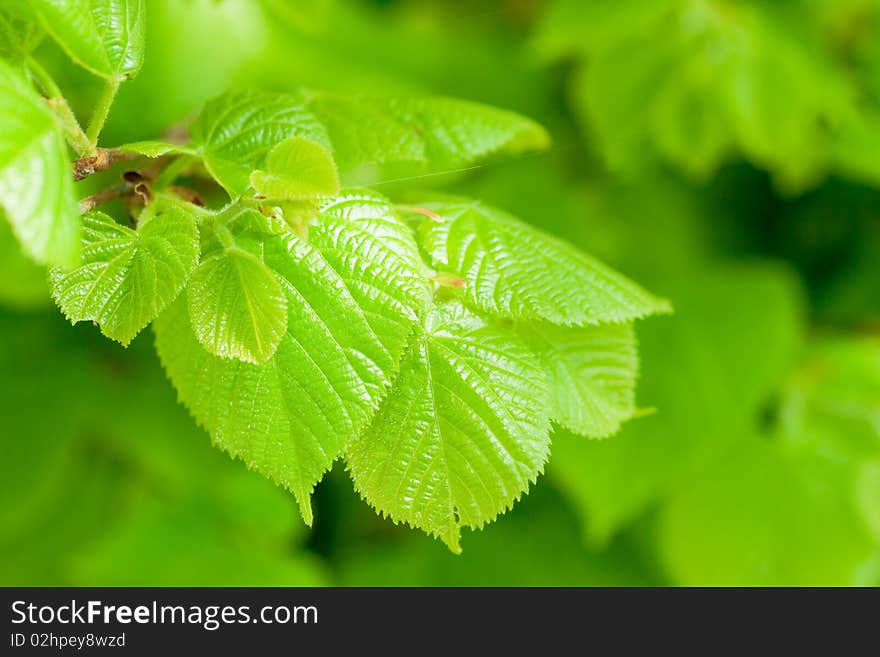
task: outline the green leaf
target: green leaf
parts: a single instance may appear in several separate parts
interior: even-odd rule
[[[298,98],[292,95],[253,91],[242,91],[224,94],[208,102],[190,129],[194,146],[199,150],[209,171],[233,198],[239,196],[249,189],[251,172],[262,167],[268,153],[280,142],[293,137],[304,137],[330,148],[330,143],[324,128]]]
[[[306,138],[298,137],[285,140],[273,148],[267,157],[262,170],[254,171],[250,176],[251,185],[258,194],[273,200],[300,201],[338,194],[340,185],[335,163],[329,150],[319,143]]]
[[[203,260],[194,273],[187,290],[188,307],[191,324],[198,340],[209,353],[226,358],[233,358],[252,363],[262,363],[272,357],[287,329],[287,300],[275,275],[257,256],[235,245],[231,246]]]
[[[394,98],[342,97],[319,93],[309,98],[309,106],[326,126],[342,167],[346,169],[363,163],[422,162],[435,169],[462,166],[498,152],[518,153],[526,150],[543,149],[549,145],[549,135],[540,125],[513,112],[463,100],[437,97]]]
[[[455,552],[460,552],[460,526],[479,528],[512,506],[542,471],[549,452],[546,379],[536,358],[512,333],[491,326],[455,304],[436,308],[428,318],[426,327],[411,343],[392,388],[366,432],[350,443],[345,455],[356,489],[379,511],[442,539]]]
[[[261,235],[264,263],[276,273],[287,300],[287,329],[273,357],[261,365],[216,357],[205,350],[194,335],[185,304],[177,302],[155,322],[157,351],[184,404],[211,434],[216,444],[295,494],[306,522],[311,524],[310,492],[349,441],[363,430],[395,376],[403,350],[426,301],[413,284],[421,272],[410,268],[416,253],[400,255],[411,240],[408,228],[395,219],[388,204],[371,195],[362,205],[352,196],[321,214],[307,244],[293,235]]]
[[[469,199],[423,204],[443,220],[422,222],[421,243],[437,269],[458,273],[467,281],[465,298],[475,309],[501,317],[525,320],[541,320],[562,325],[577,326],[624,322],[671,309],[668,303],[653,296],[628,279],[571,246],[520,221],[504,212]]]
[[[409,314],[414,317],[421,316],[421,309],[427,308],[432,290],[429,281],[430,272],[421,259],[417,243],[411,231],[402,224],[385,198],[375,192],[367,190],[349,190],[334,198],[324,201],[319,208],[322,218],[310,237],[311,243],[322,247],[327,251],[341,254],[356,252],[366,261],[393,273],[410,309]]]
[[[581,328],[569,328],[540,323],[519,326],[519,331],[528,346],[540,359],[548,377],[550,396],[550,418],[576,434],[597,438],[607,437],[617,432],[621,424],[633,416],[635,409],[635,393],[638,359],[634,330],[631,325],[605,325]]]
[[[42,17],[44,27],[75,62],[99,76],[112,80],[119,80],[134,77],[140,69],[143,61],[145,34],[146,13],[144,0],[34,0],[33,5]]]
[[[194,217],[182,207],[171,205],[160,207],[154,204],[142,213],[137,230],[119,224],[103,213],[94,211],[84,216],[83,263],[69,272],[59,269],[52,270],[50,277],[54,298],[70,322],[93,321],[99,325],[103,334],[126,345],[173,301],[184,288],[198,258],[198,233]]]
[[[39,262],[64,266],[75,264],[79,254],[79,213],[74,195],[70,161],[67,155],[64,140],[56,125],[55,118],[42,99],[5,63],[0,60],[0,203],[27,254]]]
[[[124,144],[118,147],[118,150],[151,158],[156,158],[171,154],[194,154],[192,150],[185,146],[158,141],[146,140]]]

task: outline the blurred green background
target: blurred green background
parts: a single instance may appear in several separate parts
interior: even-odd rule
[[[3,431],[0,465],[0,585],[880,585],[880,0],[149,0],[148,49],[142,74],[123,86],[103,138],[107,145],[157,137],[219,92],[239,86],[281,90],[303,86],[369,94],[433,93],[468,98],[516,110],[547,125],[555,144],[545,153],[498,159],[476,169],[393,183],[360,171],[357,179],[391,195],[417,182],[480,197],[573,242],[674,302],[676,315],[639,323],[642,369],[638,398],[645,412],[611,440],[591,441],[556,432],[547,473],[515,508],[482,531],[463,536],[464,555],[456,557],[437,541],[378,517],[355,493],[340,463],[317,488],[313,530],[303,527],[290,496],[219,452],[179,405],[154,355],[150,330],[125,351],[88,325],[68,326],[49,300],[43,272],[22,259],[4,221],[0,225],[0,347]],[[79,114],[86,116],[101,82],[70,65],[48,41],[40,50]]]

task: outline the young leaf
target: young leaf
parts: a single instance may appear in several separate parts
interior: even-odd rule
[[[193,154],[189,147],[158,141],[145,140],[147,141],[132,142],[119,146],[118,150],[151,158],[157,158],[169,154]]]
[[[188,307],[191,324],[198,340],[207,351],[218,356],[254,363],[262,363],[272,357],[287,328],[287,300],[275,276],[257,255],[233,245],[203,260],[193,275],[187,291]]]
[[[134,77],[141,67],[143,61],[146,15],[144,0],[33,0],[33,5],[42,17],[44,27],[75,62],[97,75],[110,80],[119,80]]]
[[[362,431],[398,370],[399,360],[421,310],[407,290],[417,272],[404,275],[411,257],[394,256],[406,239],[408,227],[394,220],[388,209],[380,214],[378,199],[369,199],[361,211],[352,197],[344,208],[319,217],[313,246],[292,235],[263,237],[263,261],[277,274],[288,303],[287,329],[273,357],[260,365],[215,356],[206,351],[194,336],[185,304],[178,302],[155,322],[158,353],[183,402],[212,436],[215,443],[295,494],[306,522],[311,523],[310,492],[343,449],[348,440]],[[385,253],[385,260],[373,260],[370,253]],[[372,224],[383,226],[385,233],[367,228]],[[339,218],[347,211],[349,220]]]
[[[414,338],[403,361],[399,377],[366,432],[350,443],[345,455],[356,489],[379,511],[442,539],[455,552],[460,552],[460,526],[479,528],[509,508],[540,475],[549,452],[546,379],[536,358],[513,334],[490,326],[458,305],[436,308],[428,318],[426,329]]]
[[[507,214],[476,201],[454,200],[423,205],[441,217],[442,222],[424,221],[420,233],[421,241],[436,268],[460,274],[467,282],[465,293],[467,301],[477,310],[512,319],[541,320],[562,325],[577,326],[624,322],[671,309],[667,302],[654,297],[634,283],[606,266],[563,242],[523,223]]]
[[[410,309],[426,308],[430,296],[429,269],[423,264],[413,233],[398,220],[387,199],[376,193],[368,190],[349,190],[334,198],[326,200],[320,206],[321,219],[310,237],[311,243],[341,254],[356,252],[367,261],[398,276],[400,289],[406,292]],[[414,317],[421,313],[412,313]]]
[[[160,207],[153,205],[142,213],[137,230],[119,224],[103,213],[94,211],[84,216],[83,263],[69,273],[55,268],[50,274],[53,296],[64,314],[73,323],[88,320],[98,323],[103,334],[126,345],[173,301],[183,289],[197,261],[199,239],[194,217],[184,209],[175,205]]]
[[[54,116],[43,101],[7,63],[0,61],[0,204],[5,210],[14,232],[28,254],[38,262],[66,266],[75,264],[79,253],[79,214],[73,188],[70,163],[63,138],[57,128]]]
[[[531,120],[509,111],[467,101],[440,97],[404,98],[343,98],[326,94],[316,94],[308,104],[326,126],[341,164],[345,168],[365,163],[404,162],[422,162],[434,168],[462,166],[497,152],[505,151],[513,153],[547,147],[550,138],[543,128]]]
[[[280,211],[280,216],[293,231],[304,240],[308,240],[309,227],[313,223],[319,212],[320,202],[317,198],[312,200],[294,201],[277,201],[272,204]]]
[[[268,153],[280,142],[293,137],[304,137],[330,148],[330,143],[324,128],[295,96],[256,91],[243,91],[224,94],[208,102],[190,129],[194,144],[202,156],[209,171],[233,198],[239,196],[249,188],[251,172],[261,168]]]
[[[271,150],[261,170],[254,171],[250,176],[251,185],[258,194],[270,199],[288,201],[300,201],[338,194],[340,185],[336,166],[328,149],[319,143],[306,138],[296,137],[281,142]]]
[[[618,431],[622,422],[631,418],[635,410],[635,393],[638,359],[634,330],[631,324],[575,328],[560,327],[542,322],[519,326],[519,331],[528,346],[539,357],[548,376],[551,419],[577,434],[597,438],[607,437]]]

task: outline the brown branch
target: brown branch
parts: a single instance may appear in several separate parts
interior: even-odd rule
[[[98,148],[95,155],[80,158],[75,161],[73,167],[73,174],[74,180],[78,181],[82,180],[99,171],[106,170],[118,163],[135,159],[141,156],[116,149]]]
[[[122,198],[131,192],[132,186],[130,183],[126,182],[108,188],[89,196],[85,197],[79,201],[79,209],[81,214],[88,212],[100,205],[118,198]]]

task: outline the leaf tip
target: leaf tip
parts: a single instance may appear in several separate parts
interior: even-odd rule
[[[314,518],[311,506],[311,492],[299,490],[295,492],[295,496],[302,517],[305,524],[310,528],[312,527]]]
[[[462,555],[462,548],[460,544],[460,530],[458,525],[454,522],[452,522],[447,532],[441,533],[443,534],[439,536],[442,541],[453,554],[458,555]]]
[[[660,297],[654,299],[653,310],[654,314],[665,315],[672,315],[675,311],[674,307],[670,300]]]

